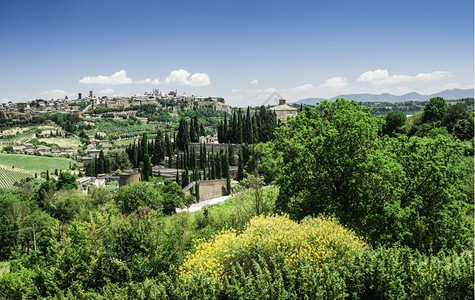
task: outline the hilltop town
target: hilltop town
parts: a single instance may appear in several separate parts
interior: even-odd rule
[[[200,108],[208,108],[216,111],[231,112],[230,107],[222,97],[208,97],[183,94],[178,94],[176,90],[165,94],[155,89],[150,92],[146,92],[142,95],[135,95],[128,97],[122,97],[118,96],[110,97],[106,96],[96,97],[91,90],[87,97],[83,97],[82,93],[78,93],[77,99],[69,99],[67,96],[62,99],[53,99],[49,100],[39,99],[23,102],[9,102],[0,104],[0,118],[21,119],[29,119],[34,116],[51,113],[64,113],[73,114],[87,118],[90,110],[102,108],[106,109],[127,110],[127,115],[131,115],[135,116],[138,107],[147,104],[176,113],[185,110]]]

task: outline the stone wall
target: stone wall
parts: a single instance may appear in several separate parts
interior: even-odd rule
[[[226,186],[226,180],[209,180],[205,181],[199,181],[200,201],[208,200],[226,195],[227,195]]]
[[[123,172],[119,177],[119,186],[127,185],[128,184],[140,182],[140,173],[138,172]]]

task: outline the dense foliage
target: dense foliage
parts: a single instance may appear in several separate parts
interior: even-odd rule
[[[447,135],[437,135],[432,138],[426,138],[401,136],[394,138],[377,136],[382,121],[371,115],[367,109],[342,99],[334,102],[323,102],[314,109],[308,108],[277,131],[276,147],[283,152],[284,165],[278,180],[281,190],[277,204],[278,210],[288,212],[293,218],[300,219],[309,214],[319,215],[324,212],[335,217],[361,234],[369,237],[372,242],[390,245],[396,242],[427,253],[436,253],[441,250],[452,249],[463,250],[473,242],[473,217],[468,217],[473,209],[472,200],[466,187],[473,169],[472,160],[464,157],[464,145]]]
[[[231,137],[250,144],[231,145],[219,151],[201,144],[199,154],[188,144],[200,133],[202,123],[194,114],[182,115],[180,138],[186,142],[180,151],[176,136],[156,130],[153,135],[141,134],[141,138],[109,158],[102,154],[89,166],[94,172],[142,166],[142,174],[150,175],[151,165],[165,162],[184,169],[183,174],[177,173],[177,181],[185,185],[191,180],[227,177],[230,192],[229,166],[237,164],[239,184],[235,186],[236,196],[219,205],[208,206],[196,212],[175,213],[175,208],[184,206],[188,201],[178,183],[150,176],[149,181],[122,186],[115,192],[102,188],[90,189],[88,195],[76,190],[75,175],[59,172],[56,182],[43,179],[27,180],[12,188],[0,189],[0,261],[0,299],[58,298],[103,299],[344,299],[474,299],[473,236],[473,127],[473,113],[462,103],[445,106],[443,99],[430,100],[422,112],[409,119],[400,112],[388,113],[384,118],[371,115],[369,109],[339,98],[334,102],[323,102],[315,108],[305,107],[298,116],[278,125],[266,108],[254,114],[239,112],[220,124],[220,133],[232,129]],[[268,118],[268,135],[264,143],[247,135],[254,121],[265,114]],[[143,107],[143,113],[153,113],[153,107]]]

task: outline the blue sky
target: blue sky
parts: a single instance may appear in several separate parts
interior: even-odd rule
[[[79,91],[86,95],[90,89],[98,96],[142,94],[155,88],[165,92],[177,89],[179,93],[208,96],[221,96],[234,106],[261,105],[275,92],[287,98],[289,102],[309,97],[329,98],[343,93],[390,93],[398,95],[413,91],[428,94],[451,88],[474,88],[474,12],[473,1],[405,1],[356,1],[352,0],[338,1],[137,1],[103,0],[59,1],[18,0],[0,2],[0,101],[19,101],[42,98],[76,97]]]

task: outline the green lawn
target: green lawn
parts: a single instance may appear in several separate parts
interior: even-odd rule
[[[38,173],[45,172],[48,170],[53,171],[56,169],[60,169],[65,170],[69,168],[69,163],[73,164],[74,163],[79,164],[72,160],[68,159],[29,155],[12,154],[8,154],[0,153],[0,165],[18,168],[24,170]]]

